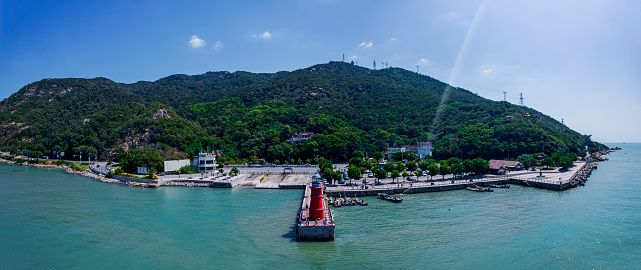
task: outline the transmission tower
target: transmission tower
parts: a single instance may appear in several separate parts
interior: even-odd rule
[[[373,64],[373,70],[376,70],[376,62],[374,59]]]
[[[419,73],[419,67],[421,67],[417,65],[416,67],[417,69],[417,73]]]
[[[523,97],[521,92],[520,95],[520,106],[521,106],[525,105],[523,103]]]
[[[506,96],[507,92],[503,91],[504,97],[504,101],[506,101]]]
[[[341,61],[345,62],[345,56],[343,52],[342,57],[343,60]]]

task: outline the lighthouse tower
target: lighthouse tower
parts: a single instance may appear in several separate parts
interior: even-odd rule
[[[316,173],[313,177],[311,188],[310,204],[309,213],[309,219],[312,220],[324,219],[324,212],[323,193],[323,187],[320,181],[320,176]]]

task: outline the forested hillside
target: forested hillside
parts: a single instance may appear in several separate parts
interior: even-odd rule
[[[143,153],[162,159],[190,157],[201,150],[215,150],[223,158],[272,161],[306,160],[318,155],[338,161],[345,161],[352,157],[383,151],[388,147],[415,144],[419,141],[434,141],[434,158],[441,159],[462,154],[466,157],[501,158],[531,153],[544,153],[550,155],[561,148],[582,155],[586,144],[594,149],[605,147],[590,138],[561,125],[558,121],[530,108],[483,99],[466,90],[449,86],[433,78],[398,68],[372,70],[340,62],[331,62],[294,71],[271,74],[257,74],[245,72],[210,72],[200,75],[173,75],[153,82],[117,83],[105,78],[85,79],[45,79],[28,85],[0,103],[0,122],[2,126],[1,150],[15,152],[26,150],[33,155],[51,155],[52,151],[65,152],[68,158],[81,151],[103,159],[117,159],[125,156]],[[306,130],[324,134],[299,145],[286,142],[292,134]],[[447,96],[444,105],[440,103],[445,92]]]

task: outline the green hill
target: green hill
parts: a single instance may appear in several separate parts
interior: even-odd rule
[[[52,151],[65,152],[68,158],[80,151],[97,155],[102,159],[116,159],[135,152],[155,151],[162,153],[162,158],[180,158],[194,155],[198,150],[215,149],[222,157],[238,159],[262,158],[268,161],[292,159],[308,160],[318,155],[341,161],[364,154],[384,151],[386,147],[414,144],[418,141],[434,141],[434,158],[448,158],[463,153],[464,157],[502,158],[521,154],[542,152],[549,155],[561,148],[582,155],[585,143],[595,150],[606,147],[566,127],[564,132],[559,122],[533,109],[481,98],[464,89],[452,87],[436,79],[399,68],[372,70],[340,62],[332,62],[289,72],[258,74],[243,72],[210,72],[200,75],[173,75],[153,82],[117,83],[105,78],[85,79],[45,79],[28,85],[0,103],[0,122],[2,126],[1,150],[16,152],[24,149],[50,156]],[[305,130],[324,134],[300,145],[286,142],[292,134]],[[440,104],[444,93],[448,93],[444,104]]]

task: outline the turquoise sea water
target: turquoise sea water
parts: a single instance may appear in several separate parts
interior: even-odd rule
[[[293,228],[302,190],[259,190],[248,188],[223,189],[172,187],[153,189],[130,188],[63,173],[57,170],[0,164],[0,269],[115,268],[307,268],[375,268],[540,269],[640,269],[641,262],[641,144],[610,144],[624,149],[607,156],[611,160],[600,164],[584,187],[559,192],[514,186],[489,193],[458,191],[405,195],[403,204],[394,204],[371,197],[364,198],[370,205],[366,207],[344,207],[334,210],[337,240],[329,242],[295,242]]]

